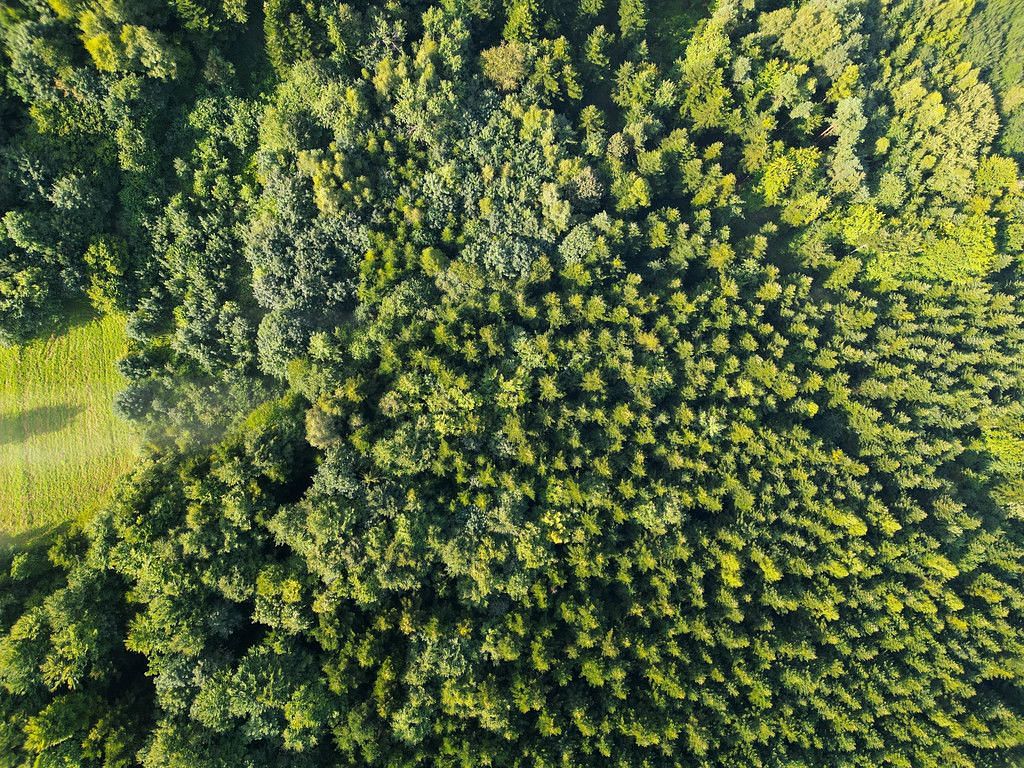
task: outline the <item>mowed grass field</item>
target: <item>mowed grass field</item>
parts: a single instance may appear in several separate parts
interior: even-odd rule
[[[137,446],[131,426],[113,413],[113,397],[125,383],[115,366],[125,347],[124,320],[116,316],[85,321],[55,336],[18,347],[0,349],[0,540],[90,514],[108,498],[118,477],[131,465]]]

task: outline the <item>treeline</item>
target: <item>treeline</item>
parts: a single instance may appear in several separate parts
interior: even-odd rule
[[[981,17],[961,2],[806,0],[787,5],[719,0],[670,51],[663,26],[688,23],[672,3],[631,0],[331,3],[64,5],[9,5],[3,22],[5,51],[2,324],[8,340],[36,332],[73,296],[129,313],[128,385],[117,406],[146,429],[151,449],[112,505],[85,529],[10,555],[0,595],[0,766],[388,766],[912,766],[1005,768],[1024,761],[1024,306],[1024,198],[1005,87],[970,58]]]

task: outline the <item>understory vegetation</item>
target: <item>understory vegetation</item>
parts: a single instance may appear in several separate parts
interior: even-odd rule
[[[718,0],[707,7],[665,0],[391,0],[350,4],[303,0],[11,0],[3,4],[0,111],[0,337],[12,345],[45,333],[73,300],[128,317],[116,409],[144,434],[146,448],[109,503],[86,523],[11,550],[0,568],[0,767],[359,768],[1008,767],[1024,765],[1024,209],[1021,70],[1005,57],[1021,30],[1017,0]]]

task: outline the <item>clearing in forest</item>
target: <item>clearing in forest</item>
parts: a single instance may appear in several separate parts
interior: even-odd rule
[[[115,364],[125,350],[124,318],[109,316],[78,324],[62,333],[18,347],[0,348],[0,540],[89,514],[107,498],[115,482],[135,457],[136,440],[129,424],[112,411],[113,398],[124,382]]]

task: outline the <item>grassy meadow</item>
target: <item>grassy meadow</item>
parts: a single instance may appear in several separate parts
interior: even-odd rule
[[[87,320],[59,334],[18,347],[0,349],[0,540],[90,514],[108,497],[116,480],[132,462],[136,441],[129,425],[113,413],[112,399],[124,382],[115,365],[125,347],[124,320],[115,316]]]

